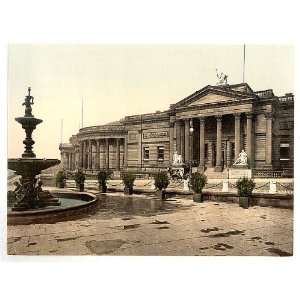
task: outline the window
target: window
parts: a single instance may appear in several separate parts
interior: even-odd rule
[[[158,160],[164,160],[164,147],[162,146],[158,146],[157,148],[157,152],[158,156],[157,155]]]
[[[144,147],[143,156],[144,160],[149,160],[149,147]]]
[[[287,143],[281,143],[280,146],[280,159],[281,161],[285,160],[289,160],[290,158],[290,145]]]

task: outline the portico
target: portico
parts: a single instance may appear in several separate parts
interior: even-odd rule
[[[236,159],[241,150],[241,140],[243,136],[245,140],[243,144],[243,148],[247,149],[247,155],[250,161],[253,149],[252,144],[253,129],[252,118],[252,114],[248,112],[246,113],[236,113],[211,116],[210,115],[176,120],[176,141],[175,139],[177,153],[181,155],[185,163],[189,163],[192,160],[193,165],[198,167],[199,171],[203,171],[207,168],[214,168],[215,171],[220,172],[226,167],[230,167]],[[191,124],[193,127],[192,145],[190,142],[190,130]],[[184,136],[181,135],[182,128],[184,128]],[[193,153],[193,158],[189,157],[189,153]],[[180,146],[184,143],[184,148]],[[193,151],[190,150],[192,146]]]

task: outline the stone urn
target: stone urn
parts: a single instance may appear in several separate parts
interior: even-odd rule
[[[162,190],[157,190],[156,192],[157,198],[158,196],[160,200],[166,200],[166,190],[164,189],[160,189]]]
[[[127,187],[125,186],[124,190],[124,194],[128,195],[132,195],[133,193],[133,187]]]
[[[199,202],[197,203],[203,202],[203,197],[202,193],[194,193],[193,196],[193,201],[195,202]]]
[[[80,192],[84,192],[84,183],[80,183],[79,186],[79,190]]]
[[[102,184],[99,185],[99,191],[100,189],[101,193],[106,193],[107,191],[107,185],[105,184],[100,185]]]

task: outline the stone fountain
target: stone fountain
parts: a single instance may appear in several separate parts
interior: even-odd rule
[[[41,208],[47,206],[55,206],[60,205],[59,200],[55,198],[47,191],[42,189],[42,182],[35,177],[40,174],[42,170],[46,169],[52,166],[59,164],[61,160],[55,159],[38,159],[32,149],[35,142],[32,138],[32,133],[38,124],[42,123],[42,119],[36,119],[32,113],[32,108],[34,97],[30,95],[31,89],[29,86],[28,90],[28,94],[25,98],[23,105],[25,105],[25,113],[24,117],[15,118],[16,121],[21,124],[26,133],[26,137],[23,143],[25,146],[25,150],[21,158],[16,158],[8,159],[8,168],[16,172],[16,174],[21,175],[20,183],[17,181],[15,190],[9,194],[10,199],[13,204],[12,211],[21,211]]]

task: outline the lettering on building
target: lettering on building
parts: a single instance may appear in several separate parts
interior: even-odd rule
[[[164,138],[169,136],[169,132],[167,131],[160,131],[158,132],[154,131],[156,132],[147,132],[143,133],[143,138],[145,139],[160,138]]]

